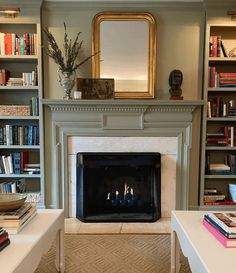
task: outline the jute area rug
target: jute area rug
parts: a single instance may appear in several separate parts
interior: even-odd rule
[[[170,273],[170,235],[148,234],[143,235],[127,234],[75,234],[65,234],[65,273]],[[56,273],[54,262],[55,256],[55,247],[53,246],[49,252],[43,256],[39,266],[35,273]],[[181,255],[181,264],[182,262],[180,273],[191,273],[188,264],[187,259]]]

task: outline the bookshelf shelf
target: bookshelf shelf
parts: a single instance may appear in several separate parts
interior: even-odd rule
[[[205,205],[204,198],[208,198],[209,190],[214,188],[216,191],[225,196],[226,200],[230,200],[228,185],[230,183],[235,183],[236,179],[236,115],[234,115],[234,107],[236,107],[236,57],[230,55],[236,41],[236,24],[223,25],[219,24],[209,24],[207,21],[206,28],[204,74],[204,80],[203,97],[206,103],[203,113],[202,128],[202,150],[200,192],[200,208],[214,209],[231,209],[236,207],[236,204],[223,205],[209,204]],[[222,173],[220,174],[215,174],[217,171]],[[211,172],[214,174],[208,174]]]
[[[42,88],[42,76],[41,31],[40,18],[36,16],[33,20],[23,16],[23,17],[17,20],[9,20],[6,18],[0,18],[0,42],[5,46],[0,48],[0,82],[1,101],[0,130],[0,184],[10,183],[12,181],[23,181],[27,193],[35,192],[39,193],[40,198],[37,202],[41,209],[45,207],[44,190],[44,164],[43,131],[43,110],[41,102],[43,93]],[[36,172],[36,174],[30,174],[26,173],[27,170],[31,172]],[[3,191],[8,191],[6,186]]]
[[[0,174],[0,178],[39,178],[42,176],[39,174]]]
[[[11,150],[18,149],[16,150],[20,149],[31,150],[35,150],[40,149],[40,145],[0,145],[0,149],[13,149]]]
[[[236,120],[236,116],[234,117],[226,117],[212,118],[206,118],[207,121],[214,122],[228,122],[226,121],[231,122],[235,122]]]
[[[228,205],[212,205],[208,204],[210,205],[202,205],[198,208],[201,210],[211,210],[209,209],[214,210],[236,210],[236,204]]]
[[[214,62],[225,63],[234,62],[236,61],[236,57],[209,57],[209,62],[213,62],[216,63]]]
[[[0,55],[1,63],[2,61],[5,62],[17,62],[15,61],[20,62],[34,62],[38,60],[38,56],[34,55]]]
[[[230,175],[205,175],[205,178],[208,179],[236,179],[236,175],[232,175],[228,174]]]
[[[205,148],[206,150],[210,150],[215,151],[213,150],[218,151],[216,150],[221,151],[236,151],[236,146],[232,147],[226,146],[221,147],[223,146],[206,146]]]
[[[41,118],[38,116],[0,116],[0,120],[10,120],[8,119],[15,120],[38,120]]]
[[[236,88],[230,87],[217,87],[219,88],[215,87],[209,87],[208,90],[208,92],[235,92],[236,90]]]
[[[40,88],[37,86],[0,86],[0,90],[36,90],[36,91]]]

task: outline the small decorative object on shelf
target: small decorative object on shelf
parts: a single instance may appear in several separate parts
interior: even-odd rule
[[[177,100],[183,100],[181,85],[183,80],[183,75],[182,71],[178,70],[179,69],[176,69],[172,70],[169,76],[169,84],[171,88],[169,90],[171,96],[170,99]]]
[[[66,25],[64,22],[64,40],[63,44],[64,50],[63,54],[61,49],[60,49],[56,40],[52,33],[46,28],[43,30],[47,38],[49,47],[47,51],[48,56],[52,58],[59,66],[59,82],[64,90],[64,95],[63,99],[72,99],[71,94],[71,90],[75,83],[75,73],[78,68],[98,53],[93,54],[79,62],[77,62],[80,50],[82,46],[83,40],[79,41],[79,37],[81,32],[77,33],[75,40],[69,39],[67,32]]]
[[[236,202],[236,184],[228,184],[230,196],[231,196],[232,201]]]
[[[74,86],[75,82],[75,75],[74,71],[73,74],[70,74],[70,72],[61,72],[60,68],[58,71],[58,80],[61,86],[63,87],[64,91],[64,95],[63,99],[72,99],[71,95],[71,91]]]
[[[78,90],[74,91],[74,99],[81,99],[82,97],[82,92],[80,91],[76,91]]]
[[[94,79],[88,78],[77,78],[77,88],[82,91],[82,99],[113,99],[114,97],[114,79],[108,79],[102,78],[104,79],[96,78],[97,79],[93,78]]]
[[[26,199],[26,194],[16,193],[1,193],[0,196],[0,211],[4,211],[13,210],[20,208],[24,203]]]

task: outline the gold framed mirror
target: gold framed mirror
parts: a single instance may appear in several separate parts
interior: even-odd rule
[[[125,98],[129,99],[142,98],[155,98],[156,58],[156,23],[154,18],[150,13],[142,12],[103,12],[96,14],[93,20],[93,53],[100,52],[93,57],[93,78],[114,78],[115,84],[115,98]]]

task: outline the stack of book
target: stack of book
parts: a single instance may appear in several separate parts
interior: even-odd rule
[[[219,87],[236,87],[236,73],[225,73],[221,72],[220,74],[219,72]]]
[[[234,147],[235,145],[235,130],[234,126],[224,126],[219,129],[218,132],[207,132],[206,137],[206,145],[211,146],[227,146]]]
[[[19,209],[12,211],[1,211],[0,214],[0,226],[6,229],[9,234],[16,234],[20,232],[32,219],[37,213],[37,206],[28,202],[25,202]]]
[[[221,163],[210,163],[208,167],[209,168],[208,171],[209,169],[209,174],[214,175],[221,175],[230,174],[231,172],[231,168],[227,164]]]
[[[33,174],[40,174],[40,163],[37,163],[33,164],[25,164],[24,173]]]
[[[215,188],[208,188],[204,189],[204,204],[207,204],[213,202],[218,202],[225,201],[225,198],[226,196],[220,192],[220,191]]]
[[[8,79],[8,80],[6,85],[9,86],[23,86],[23,79],[19,77],[16,78],[15,76],[15,78],[11,77]]]
[[[230,248],[235,248],[236,246],[236,213],[230,212],[211,212],[213,213],[208,213],[204,215],[203,224],[210,233],[225,247]]]
[[[1,251],[10,244],[10,240],[8,234],[8,233],[4,228],[0,227],[0,251]]]

